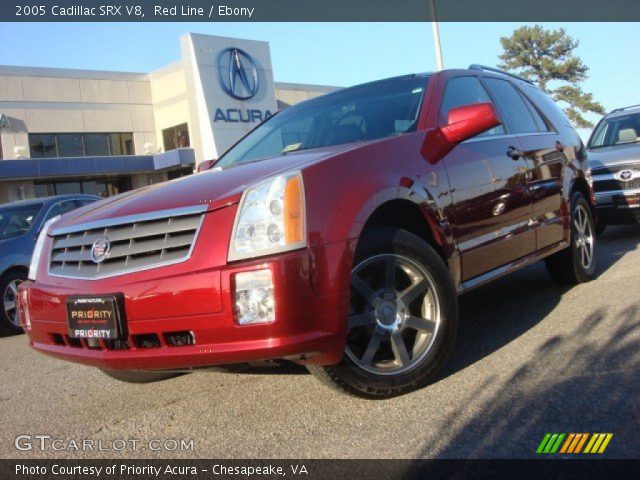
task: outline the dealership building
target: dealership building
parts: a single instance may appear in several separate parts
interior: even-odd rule
[[[180,38],[181,59],[152,73],[138,73],[29,67],[0,66],[0,202],[67,193],[89,193],[107,196],[192,173],[199,162],[218,157],[244,134],[277,111],[303,100],[332,91],[337,87],[274,82],[269,45],[265,42],[188,33]]]

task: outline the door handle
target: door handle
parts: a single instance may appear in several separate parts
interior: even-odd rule
[[[507,156],[508,156],[514,160],[518,160],[521,157],[523,157],[525,152],[516,148],[512,146],[510,146],[506,152]]]

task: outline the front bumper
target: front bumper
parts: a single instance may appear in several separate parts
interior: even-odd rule
[[[319,295],[313,287],[314,259],[326,258],[324,246],[314,250],[303,250],[211,269],[192,270],[187,262],[183,272],[172,273],[177,269],[171,266],[166,274],[147,272],[141,278],[132,274],[105,281],[61,281],[25,283],[21,290],[20,301],[22,310],[27,307],[31,325],[26,329],[31,346],[41,352],[68,360],[105,369],[122,370],[181,370],[223,364],[282,358],[289,358],[305,363],[328,364],[337,363],[342,356],[346,339],[346,321],[349,303],[348,290]],[[71,295],[91,295],[123,293],[127,335],[122,341],[100,340],[93,345],[85,340],[73,340],[68,335],[66,300]],[[270,324],[238,325],[235,320],[233,292],[233,277],[236,272],[270,268],[273,274],[276,321]],[[193,345],[173,346],[167,339],[177,332],[190,332]],[[143,341],[150,338],[158,339],[153,342]]]
[[[630,224],[640,222],[640,189],[632,189],[628,190],[602,191],[596,192],[596,206],[598,221],[610,225],[619,225]]]
[[[640,223],[640,206],[636,207],[629,207],[613,205],[597,205],[596,209],[597,209],[598,220],[604,224],[609,225],[623,225],[636,223]]]

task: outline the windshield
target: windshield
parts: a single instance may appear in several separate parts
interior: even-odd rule
[[[26,233],[32,226],[37,215],[42,208],[42,204],[34,204],[30,205],[14,207],[8,206],[4,207],[0,207],[0,240],[16,237]]]
[[[227,152],[214,166],[225,167],[294,152],[327,146],[378,139],[416,130],[417,118],[422,98],[429,78],[412,76],[378,82],[344,90],[311,100],[289,108],[281,112],[258,127]]]
[[[589,148],[597,148],[623,144],[636,143],[640,141],[640,113],[635,113],[627,115],[617,116],[602,120],[596,128],[589,142]]]

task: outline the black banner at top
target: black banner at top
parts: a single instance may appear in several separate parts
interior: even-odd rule
[[[1,0],[0,5],[0,21],[17,22],[188,22],[366,22],[423,22],[435,19],[442,22],[533,21],[572,21],[623,22],[640,21],[640,0],[393,0],[139,0]]]

